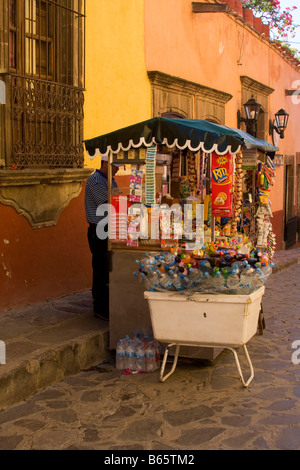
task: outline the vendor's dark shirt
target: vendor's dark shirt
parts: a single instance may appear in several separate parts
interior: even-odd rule
[[[96,212],[99,205],[106,204],[108,201],[108,180],[107,176],[100,170],[96,170],[88,179],[86,184],[85,195],[85,209],[87,221],[90,223],[97,224],[101,220],[106,216],[97,216]],[[116,182],[113,177],[112,182],[112,189],[116,189],[118,187]]]

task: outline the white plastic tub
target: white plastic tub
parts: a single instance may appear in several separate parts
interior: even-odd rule
[[[233,353],[240,378],[244,387],[248,387],[254,377],[254,369],[247,348],[246,343],[256,334],[262,298],[266,288],[262,287],[250,295],[217,295],[195,294],[190,297],[171,292],[145,292],[144,296],[148,301],[154,337],[160,342],[169,343],[165,351],[160,373],[160,379],[163,383],[175,370],[181,345],[206,346],[217,346],[229,349]],[[242,345],[250,370],[250,375],[247,381],[244,378],[237,353],[234,348]],[[169,348],[174,346],[176,347],[172,369],[164,375]]]
[[[258,320],[262,297],[266,288],[262,287],[250,295],[229,295],[195,294],[189,297],[172,292],[145,292],[144,297],[148,300],[154,337],[164,343],[175,343],[204,346],[230,346],[234,347],[246,344],[257,333]]]

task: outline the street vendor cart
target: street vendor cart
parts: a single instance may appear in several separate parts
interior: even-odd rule
[[[243,384],[249,384],[253,377],[252,365],[245,344],[256,332],[259,309],[264,290],[263,286],[254,294],[247,293],[246,307],[255,298],[255,312],[251,314],[251,328],[245,318],[245,297],[236,293],[212,295],[197,289],[178,292],[163,290],[162,283],[166,278],[166,263],[160,262],[157,271],[160,275],[159,287],[151,285],[147,271],[142,265],[150,252],[150,258],[162,259],[162,254],[172,253],[182,258],[172,265],[181,270],[180,279],[202,261],[209,259],[216,263],[224,263],[213,268],[213,276],[220,269],[225,277],[231,274],[232,267],[227,259],[235,253],[237,262],[259,252],[271,260],[275,244],[270,221],[271,213],[268,201],[268,189],[264,181],[264,191],[260,186],[262,173],[271,186],[274,175],[272,157],[278,149],[267,142],[257,139],[242,131],[200,120],[186,119],[174,119],[157,117],[84,142],[90,158],[109,154],[109,163],[125,164],[127,171],[127,183],[116,195],[112,190],[110,165],[109,184],[109,202],[113,208],[110,229],[109,248],[111,255],[110,290],[110,348],[115,349],[118,340],[126,335],[133,336],[138,332],[150,337],[157,336],[158,341],[176,346],[175,358],[177,362],[180,347],[181,355],[213,360],[224,347],[232,348],[243,344],[251,371],[250,379]],[[171,311],[176,309],[175,299],[184,310],[190,310],[186,321],[192,337],[179,337],[184,328],[179,319],[184,322],[184,316],[170,319],[169,334],[162,333],[156,322],[166,314],[162,305],[172,305]],[[225,309],[234,310],[234,304],[239,305],[238,312],[244,319],[240,324],[232,316],[225,313]],[[217,312],[223,319],[223,326],[220,332],[221,337],[214,339]],[[197,318],[189,315],[205,300],[205,307]],[[239,327],[238,340],[233,331]],[[170,217],[169,207],[176,207],[179,212],[172,209]],[[138,283],[136,277],[147,281]],[[260,180],[257,184],[258,168]],[[171,274],[178,277],[174,269]],[[246,326],[247,333],[243,335]]]

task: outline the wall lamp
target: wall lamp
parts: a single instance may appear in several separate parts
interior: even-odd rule
[[[255,100],[253,96],[242,106],[244,106],[246,115],[246,118],[241,117],[241,113],[238,109],[237,115],[238,129],[240,129],[241,122],[244,122],[246,124],[247,132],[255,137],[256,136],[258,116],[261,109],[261,104],[260,104]]]
[[[289,115],[284,109],[280,109],[275,115],[275,119],[274,121],[270,120],[269,125],[270,129],[269,130],[270,135],[272,134],[273,130],[275,130],[282,140],[284,137],[284,131],[286,130],[289,118]]]

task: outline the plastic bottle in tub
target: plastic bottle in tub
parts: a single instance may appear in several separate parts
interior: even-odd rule
[[[274,266],[273,262],[268,265],[266,263],[262,263],[261,265],[262,277],[262,282],[265,283],[268,279],[272,273],[272,269]]]
[[[252,280],[252,273],[253,271],[249,264],[243,270],[241,273],[240,278],[240,285],[239,285],[237,293],[243,295],[248,295],[250,292]]]
[[[189,273],[189,277],[194,284],[195,285],[197,285],[201,283],[201,281],[203,274],[199,269],[195,268],[190,268]]]
[[[201,286],[202,290],[205,292],[212,292],[212,279],[213,279],[208,272],[205,272],[202,279]]]
[[[229,275],[227,279],[227,283],[228,293],[236,294],[240,283],[240,279],[238,273],[238,272],[235,268],[230,275],[229,273]]]
[[[220,271],[217,271],[215,275],[212,279],[212,287],[215,293],[224,293],[226,288],[225,285],[225,279]]]
[[[165,274],[162,274],[160,278],[160,285],[163,289],[170,290],[173,286],[172,280],[169,275]]]
[[[180,291],[184,289],[184,287],[181,281],[180,275],[179,277],[178,274],[174,274],[170,277],[172,277],[173,287],[176,289],[174,290]]]

